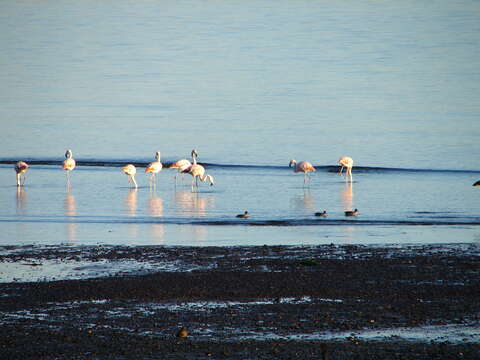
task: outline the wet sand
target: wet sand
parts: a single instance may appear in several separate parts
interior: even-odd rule
[[[24,266],[41,267],[53,260],[62,263],[117,263],[133,260],[146,266],[132,272],[114,273],[110,276],[75,280],[0,283],[0,350],[4,359],[323,359],[477,359],[480,352],[480,246],[476,244],[463,245],[382,247],[350,246],[330,246],[186,247],[15,247],[3,248],[0,261],[20,263]],[[175,336],[181,327],[187,327],[189,335],[183,339]]]

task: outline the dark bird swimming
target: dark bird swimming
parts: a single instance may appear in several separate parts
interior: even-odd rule
[[[345,211],[345,216],[357,216],[359,212],[358,213],[358,209],[356,209],[352,211],[351,210],[349,211]]]
[[[242,214],[240,214],[236,215],[236,218],[248,218],[249,216],[249,215],[248,211],[246,211]]]

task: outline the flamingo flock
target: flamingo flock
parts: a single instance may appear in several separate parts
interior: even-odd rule
[[[198,154],[197,150],[193,149],[191,153],[192,162],[186,159],[181,159],[173,163],[169,168],[178,170],[175,176],[175,186],[177,183],[177,177],[181,174],[183,179],[184,174],[190,174],[192,177],[191,188],[192,192],[198,190],[199,182],[206,182],[212,187],[215,183],[214,177],[206,172],[205,168],[197,162]],[[161,154],[158,150],[155,154],[155,160],[149,163],[145,170],[145,174],[150,174],[149,181],[149,186],[155,188],[157,183],[157,176],[163,168],[161,161]],[[317,170],[309,161],[301,161],[291,160],[288,167],[293,167],[294,173],[304,173],[304,187],[308,184],[311,178],[311,173]],[[76,162],[70,149],[65,152],[65,159],[62,164],[62,169],[66,171],[67,186],[70,186],[71,178],[71,172],[76,168]],[[21,187],[25,185],[25,174],[30,166],[24,161],[18,161],[14,167],[16,174],[16,183],[17,187]],[[344,156],[337,161],[340,166],[339,173],[341,175],[344,168],[346,169],[345,179],[352,182],[352,173],[353,161],[351,157]],[[138,184],[135,178],[137,170],[134,164],[128,164],[121,169],[128,176],[128,181],[132,188],[138,188]],[[344,216],[357,216],[358,212],[356,208],[354,211],[346,211]],[[248,218],[250,214],[246,210],[245,213],[237,215],[238,218]],[[327,214],[325,210],[323,213],[315,213],[315,216],[326,217]]]
[[[192,191],[200,186],[197,181],[208,182],[212,187],[215,183],[214,177],[206,172],[204,167],[197,162],[198,154],[197,150],[193,149],[191,153],[192,162],[186,159],[180,159],[169,166],[170,169],[178,169],[175,178],[175,184],[177,184],[177,179],[178,175],[190,174],[193,178],[191,183]],[[149,183],[151,187],[155,187],[157,182],[157,175],[161,172],[163,165],[161,162],[161,154],[158,150],[155,154],[155,160],[147,165],[144,173],[150,174]],[[304,173],[304,186],[311,180],[311,172],[316,171],[315,167],[308,161],[301,161],[291,160],[288,167],[293,167],[294,173]],[[76,168],[76,162],[73,156],[72,150],[68,149],[65,153],[65,159],[62,164],[62,168],[66,171],[67,184],[70,184],[71,172]],[[18,161],[14,167],[16,174],[16,183],[19,187],[25,185],[25,174],[30,166],[24,161]],[[352,158],[344,156],[337,161],[340,166],[339,174],[341,175],[344,168],[346,169],[346,179],[352,182],[352,172],[353,162]],[[121,169],[128,176],[128,180],[132,187],[138,188],[138,184],[135,179],[137,171],[134,164],[128,164]],[[477,186],[480,182],[473,185]]]

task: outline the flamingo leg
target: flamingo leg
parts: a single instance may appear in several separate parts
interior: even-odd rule
[[[339,175],[341,175],[344,167],[342,164],[341,167],[339,171]]]
[[[195,181],[196,177],[194,175],[194,178],[192,180],[191,187],[191,191],[194,192],[195,185]]]
[[[71,183],[70,178],[70,171],[67,170],[66,173],[67,183],[67,187],[70,187]]]
[[[131,179],[135,188],[138,188],[138,186],[134,177],[132,176],[131,175]]]

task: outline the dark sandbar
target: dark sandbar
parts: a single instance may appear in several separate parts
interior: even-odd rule
[[[173,359],[476,359],[479,353],[480,303],[480,284],[479,245],[468,245],[373,248],[362,246],[340,246],[292,247],[283,246],[245,247],[83,247],[14,248],[2,252],[1,260],[41,265],[44,260],[112,262],[135,259],[146,263],[177,264],[176,271],[162,271],[140,275],[127,274],[79,280],[0,284],[0,351],[6,359],[128,359],[132,358]],[[395,335],[396,330],[414,329],[426,336]],[[185,339],[174,336],[182,326],[187,327],[190,335]],[[371,332],[379,334],[371,339],[363,335]]]

